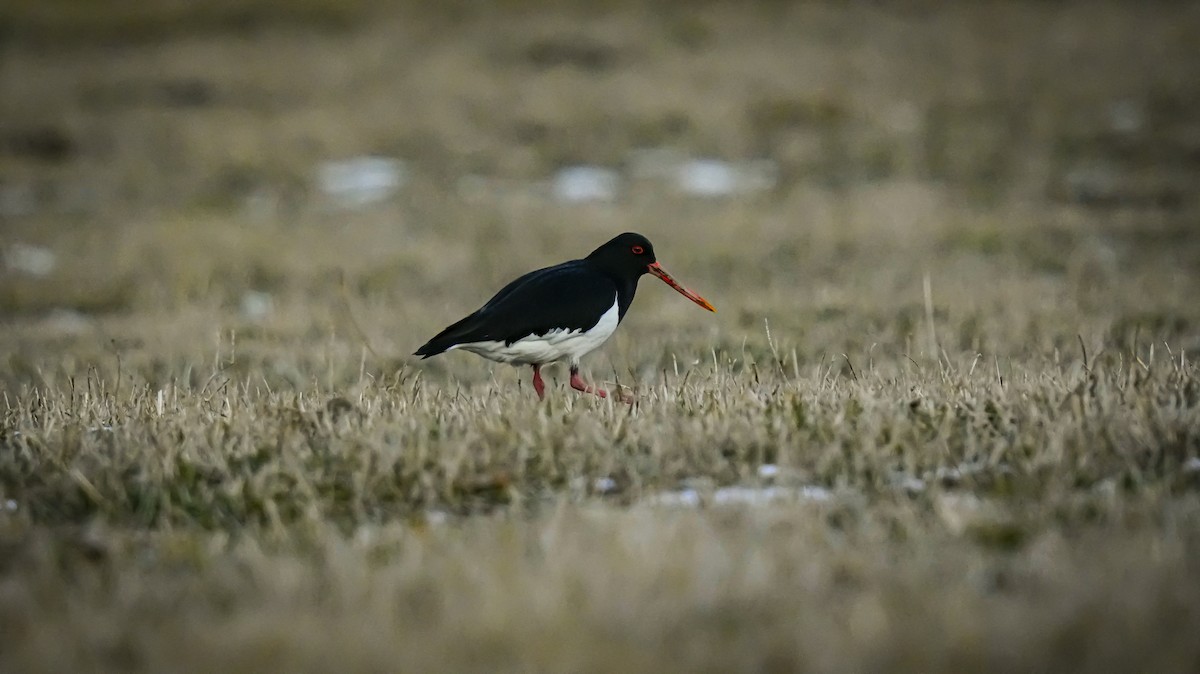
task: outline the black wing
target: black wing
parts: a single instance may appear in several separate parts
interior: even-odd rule
[[[528,273],[509,283],[479,310],[446,328],[414,353],[425,358],[436,355],[457,344],[485,341],[503,341],[509,344],[530,335],[543,335],[557,328],[586,330],[595,326],[603,314],[614,305],[618,287],[608,276],[592,268],[583,260],[575,260]]]

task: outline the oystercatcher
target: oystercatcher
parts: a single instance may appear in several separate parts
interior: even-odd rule
[[[611,336],[631,305],[641,275],[651,273],[703,308],[715,312],[715,308],[704,298],[680,285],[657,262],[652,244],[646,237],[635,233],[622,233],[599,247],[586,257],[530,272],[512,281],[477,311],[444,329],[414,353],[424,359],[451,350],[460,348],[497,362],[532,366],[534,388],[540,400],[544,398],[545,385],[540,373],[543,365],[563,360],[569,361],[571,388],[605,398],[608,393],[583,381],[579,374],[579,359],[598,347]]]

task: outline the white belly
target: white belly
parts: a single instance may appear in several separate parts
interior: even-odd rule
[[[553,330],[543,335],[530,335],[507,345],[502,341],[487,341],[458,344],[447,350],[460,348],[497,362],[517,364],[545,364],[566,359],[575,365],[582,356],[602,345],[614,333],[619,321],[619,308],[614,295],[614,303],[590,330]]]

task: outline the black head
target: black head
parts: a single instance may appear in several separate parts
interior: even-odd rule
[[[617,277],[636,279],[649,271],[650,265],[656,262],[653,246],[647,238],[639,234],[626,232],[617,236],[590,253],[585,259]]]
[[[657,261],[653,247],[647,238],[639,234],[627,232],[619,235],[593,251],[585,260],[613,277],[620,279],[634,288],[641,275],[648,273],[652,274],[686,297],[707,310],[715,312],[715,308],[704,298],[676,282]]]

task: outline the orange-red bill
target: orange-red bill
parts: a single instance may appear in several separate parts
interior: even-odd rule
[[[648,266],[648,271],[666,283],[678,292],[708,311],[716,312],[715,307],[702,297],[679,284],[664,270],[658,262],[654,262]]]

